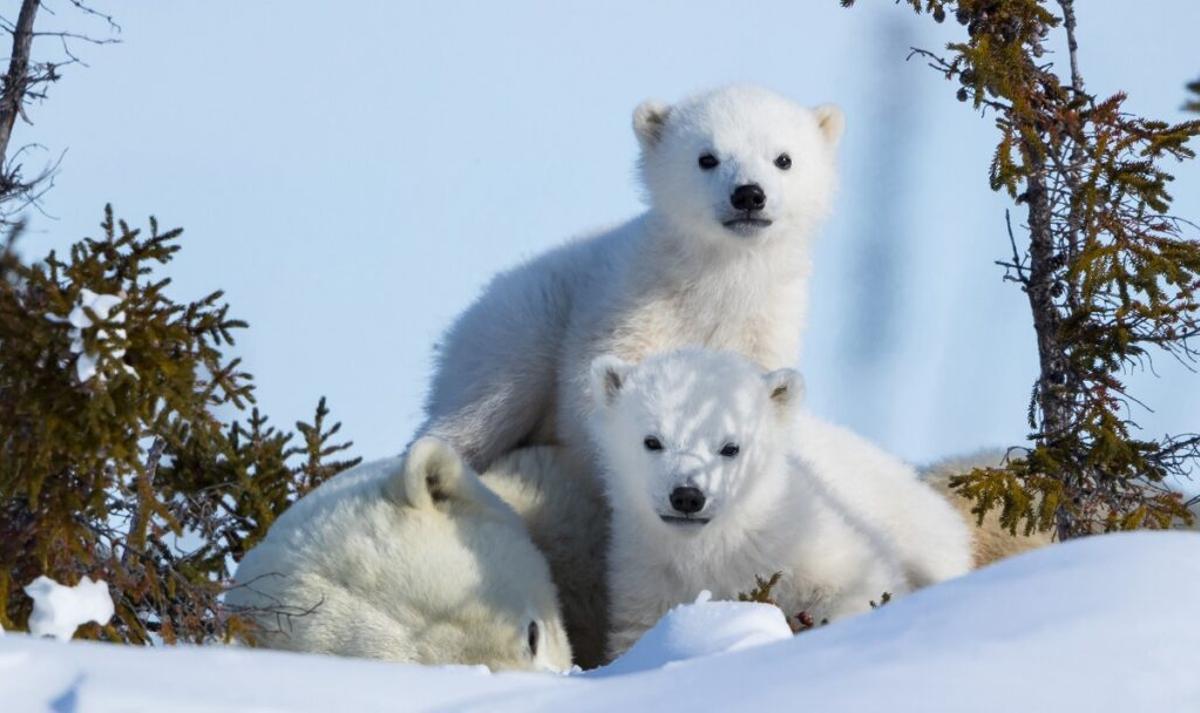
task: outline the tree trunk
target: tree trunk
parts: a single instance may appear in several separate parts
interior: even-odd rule
[[[8,147],[16,119],[20,115],[28,80],[28,71],[33,35],[33,27],[40,0],[23,0],[16,25],[13,31],[13,43],[8,70],[3,79],[3,92],[0,96],[0,164],[4,161],[8,154]]]
[[[1030,265],[1026,290],[1032,313],[1039,355],[1039,374],[1036,385],[1036,406],[1041,416],[1035,441],[1048,446],[1063,437],[1071,426],[1071,413],[1067,379],[1067,356],[1059,338],[1060,315],[1053,297],[1056,252],[1055,248],[1050,205],[1046,190],[1045,176],[1040,172],[1030,177],[1027,187],[1030,240]],[[1057,540],[1070,538],[1073,528],[1066,508],[1058,508],[1056,519]]]

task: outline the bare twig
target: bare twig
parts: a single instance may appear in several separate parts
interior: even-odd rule
[[[23,174],[23,167],[18,158],[30,145],[24,146],[15,153],[11,151],[13,131],[18,117],[32,124],[25,111],[30,103],[45,100],[49,86],[61,79],[61,67],[87,64],[73,51],[71,43],[80,42],[96,45],[107,45],[121,41],[112,37],[97,37],[73,31],[41,31],[34,29],[39,9],[53,15],[53,11],[44,0],[22,0],[16,23],[0,16],[0,30],[12,35],[12,47],[0,94],[0,227],[13,225],[15,218],[31,207],[41,210],[40,203],[47,190],[53,185],[52,177],[58,166],[58,160],[27,179]],[[35,61],[32,55],[34,38],[57,38],[63,55],[53,61]],[[82,0],[68,0],[73,7],[82,12],[105,20],[113,33],[121,29],[110,16],[95,9]]]
[[[68,0],[75,8],[84,13],[90,15],[103,19],[108,25],[111,31],[119,34],[122,30],[121,26],[115,22],[113,16],[96,10],[86,3],[81,0]]]

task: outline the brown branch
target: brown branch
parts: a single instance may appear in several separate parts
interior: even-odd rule
[[[154,497],[153,482],[166,443],[160,436],[155,438],[148,452],[144,469],[135,476],[135,495],[137,503],[134,520],[129,532],[126,548],[126,553],[130,550],[139,551],[145,548],[151,512],[152,502]]]

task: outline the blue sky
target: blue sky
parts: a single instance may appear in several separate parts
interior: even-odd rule
[[[693,91],[736,80],[761,83],[804,103],[838,102],[849,116],[836,213],[818,239],[809,331],[802,363],[812,408],[914,461],[1021,439],[1035,359],[1024,297],[991,262],[1006,253],[1002,197],[989,192],[985,177],[995,129],[953,98],[953,87],[905,53],[909,44],[936,48],[962,29],[952,22],[940,27],[884,0],[862,0],[850,11],[829,0],[778,2],[358,2],[174,2],[106,3],[123,27],[122,45],[80,49],[90,68],[72,67],[15,138],[67,151],[58,180],[22,249],[35,255],[94,233],[105,201],[135,225],[154,213],[164,225],[186,227],[184,250],[169,268],[181,298],[224,287],[236,314],[252,323],[235,347],[257,379],[259,403],[281,425],[305,416],[323,393],[361,456],[381,456],[401,449],[419,422],[434,340],[494,272],[582,232],[621,221],[643,209],[633,170],[637,147],[629,127],[632,108],[644,98],[677,99]],[[1079,9],[1082,69],[1092,92],[1127,90],[1133,111],[1178,120],[1186,82],[1200,75],[1194,37],[1200,6],[1191,0],[1161,0],[1145,3],[1083,3]],[[1152,434],[1200,428],[1200,379],[1160,358],[1158,378],[1134,376],[1135,392],[1158,410],[1133,414]],[[1177,213],[1200,218],[1200,167],[1178,170]],[[64,7],[42,29],[92,28]]]

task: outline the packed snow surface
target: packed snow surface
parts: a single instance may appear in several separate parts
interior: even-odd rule
[[[1193,609],[1200,596],[1200,535],[1189,533],[1141,533],[1090,538],[1034,552],[891,602],[879,610],[792,637],[783,636],[784,619],[763,605],[703,601],[674,609],[624,657],[607,668],[579,675],[492,673],[477,667],[425,667],[230,648],[139,649],[78,642],[64,644],[11,634],[0,640],[0,710],[13,713],[53,710],[83,713],[115,711],[547,711],[889,711],[951,712],[1200,710],[1200,678],[1195,667],[1200,646],[1200,620]]]
[[[34,607],[29,619],[30,632],[34,637],[50,636],[61,641],[69,640],[80,625],[91,622],[106,624],[114,614],[114,605],[106,583],[102,580],[83,579],[74,587],[60,584],[45,576],[40,576],[24,588],[25,593],[34,601]]]
[[[608,666],[588,675],[599,676],[617,675],[655,669],[677,662],[714,654],[731,652],[758,645],[792,638],[793,634],[781,610],[772,605],[741,602],[711,601],[711,592],[703,591],[694,604],[677,606],[670,611],[625,654]]]

